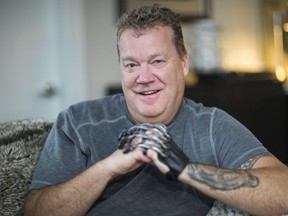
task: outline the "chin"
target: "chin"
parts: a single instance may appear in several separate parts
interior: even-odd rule
[[[147,110],[143,110],[139,112],[139,114],[140,112],[142,116],[149,117],[151,118],[156,117],[160,115],[160,112],[155,112],[155,110],[150,112]]]
[[[143,117],[149,119],[151,122],[154,118],[154,120],[158,119],[162,112],[155,112],[155,110],[150,112],[147,112],[147,110],[144,111],[139,113],[143,116]]]

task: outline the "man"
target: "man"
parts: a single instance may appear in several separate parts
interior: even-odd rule
[[[178,16],[169,9],[154,5],[137,9],[123,15],[118,21],[117,43],[124,95],[120,94],[97,100],[83,102],[72,106],[60,113],[48,138],[37,166],[25,204],[25,215],[180,215],[205,215],[211,209],[214,200],[218,200],[230,206],[251,214],[268,215],[280,215],[288,212],[288,168],[268,152],[254,136],[242,125],[222,110],[205,107],[183,97],[185,81],[189,68],[189,58],[183,43],[182,31]]]

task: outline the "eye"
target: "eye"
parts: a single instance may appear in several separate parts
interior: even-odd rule
[[[157,64],[162,63],[164,61],[162,60],[155,60],[154,63]]]
[[[153,65],[158,66],[162,65],[165,61],[161,59],[156,59],[158,60],[154,60],[152,63]]]
[[[131,69],[137,66],[135,63],[128,63],[130,64],[126,64],[125,67],[126,68],[131,68]]]
[[[140,64],[134,63],[136,62],[126,61],[128,62],[124,62],[123,65],[123,70],[125,70],[127,72],[132,72],[137,71],[137,69],[139,65]]]

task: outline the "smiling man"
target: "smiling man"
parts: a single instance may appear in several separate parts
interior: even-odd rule
[[[206,107],[184,97],[185,77],[188,72],[189,58],[184,45],[179,16],[169,9],[153,5],[135,9],[121,16],[117,25],[117,45],[122,78],[123,93],[101,99],[81,102],[71,106],[60,113],[47,140],[36,168],[25,204],[24,215],[115,215],[120,216],[145,215],[213,215],[213,210],[219,206],[224,209],[236,208],[233,212],[239,211],[255,215],[280,215],[288,212],[288,168],[267,151],[252,133],[236,120],[221,109]]]
[[[188,55],[185,51],[182,56],[179,55],[175,46],[173,32],[171,28],[167,26],[159,26],[138,31],[128,29],[122,32],[118,43],[120,58],[120,63],[122,74],[122,86],[126,99],[129,112],[133,118],[138,123],[144,122],[157,123],[169,123],[176,114],[182,102],[183,98],[185,82],[185,77],[188,73],[189,68]]]

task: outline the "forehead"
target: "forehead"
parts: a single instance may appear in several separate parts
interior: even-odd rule
[[[138,31],[134,31],[130,29],[125,30],[122,34],[119,41],[119,55],[120,61],[131,60],[145,61],[145,60],[153,58],[157,56],[166,56],[176,55],[177,51],[172,38],[172,29],[168,27],[160,27],[155,27]]]
[[[127,29],[123,31],[119,39],[118,43],[119,49],[123,49],[128,48],[132,46],[140,48],[145,48],[145,45],[162,46],[165,44],[165,46],[169,45],[174,45],[173,40],[173,33],[171,28],[167,26],[155,26],[157,27],[148,28],[140,30]]]

